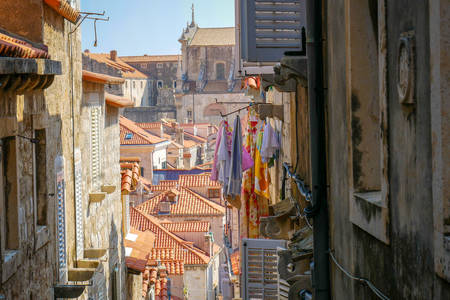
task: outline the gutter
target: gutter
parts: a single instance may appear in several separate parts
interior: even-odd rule
[[[312,181],[312,204],[314,208],[310,213],[314,221],[313,235],[314,239],[314,265],[312,274],[314,293],[314,299],[319,300],[326,300],[330,299],[330,281],[328,252],[329,248],[329,232],[327,200],[327,168],[326,164],[327,160],[326,143],[325,118],[324,80],[323,53],[323,46],[322,27],[323,19],[322,0],[307,0],[306,5],[307,22],[306,37],[308,64],[308,88],[309,110],[310,134],[310,154]]]

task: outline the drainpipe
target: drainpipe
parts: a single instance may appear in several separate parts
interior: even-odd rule
[[[306,6],[307,22],[307,30],[306,39],[308,63],[308,91],[309,107],[310,129],[310,153],[312,176],[312,205],[316,208],[308,213],[313,217],[314,223],[314,262],[313,277],[314,299],[319,300],[330,300],[330,285],[328,252],[329,246],[329,232],[327,200],[327,179],[326,166],[327,158],[326,154],[325,125],[324,83],[323,72],[323,64],[322,9],[322,0],[307,0]]]

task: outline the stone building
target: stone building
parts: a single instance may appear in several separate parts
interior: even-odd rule
[[[280,162],[286,162],[296,177],[286,181],[286,196],[291,195],[300,208],[295,208],[298,220],[286,218],[292,212],[282,209],[278,196],[271,194],[274,212],[268,218],[261,218],[260,234],[267,238],[291,240],[289,251],[282,254],[278,268],[281,278],[302,275],[289,288],[290,295],[314,295],[314,299],[447,299],[450,295],[448,232],[448,169],[448,113],[448,59],[450,8],[448,1],[313,1],[305,1],[309,19],[306,33],[307,47],[279,57],[273,76],[260,75],[267,101],[284,106],[282,115],[283,149],[288,155]],[[259,113],[275,116],[276,106],[258,107]],[[306,272],[310,267],[308,255],[314,259],[312,285]],[[276,165],[270,174],[282,174],[283,166]],[[314,246],[305,251],[307,240],[314,241]],[[302,273],[285,268],[290,263]],[[294,37],[301,39],[300,27]],[[300,253],[302,260],[292,260]],[[304,50],[310,51],[306,58]]]
[[[234,27],[224,28],[199,28],[195,21],[193,12],[192,21],[184,30],[180,38],[182,57],[182,63],[178,65],[176,97],[177,119],[179,123],[211,123],[216,125],[221,121],[220,113],[229,112],[242,106],[239,102],[249,102],[250,98],[245,96],[240,89],[240,82],[235,77],[235,31]]]
[[[122,211],[119,188],[119,137],[118,108],[132,104],[129,100],[104,93],[104,85],[122,84],[124,79],[88,72],[82,72],[80,33],[75,26],[81,16],[78,10],[79,1],[51,0],[28,0],[24,1],[2,1],[0,5],[0,76],[2,84],[0,90],[0,139],[0,209],[1,213],[0,236],[1,269],[0,296],[9,299],[41,299],[66,298],[69,294],[77,296],[81,299],[124,297],[125,269],[122,242]]]
[[[116,50],[111,50],[109,54],[101,53],[92,53],[88,50],[83,51],[83,69],[112,76],[121,77],[125,79],[125,83],[123,85],[116,87],[107,87],[107,92],[120,96],[124,96],[132,100],[136,107],[146,106],[150,105],[151,97],[153,90],[152,81],[143,73],[129,65],[118,57]]]

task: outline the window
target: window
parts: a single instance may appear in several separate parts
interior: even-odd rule
[[[173,80],[172,87],[175,89],[177,86],[177,81],[175,80]]]
[[[141,80],[140,84],[141,86],[141,90],[143,87],[143,82]]]
[[[349,154],[352,158],[351,179],[352,190],[350,210],[350,219],[356,225],[385,243],[389,244],[388,229],[388,189],[387,174],[388,170],[387,159],[387,139],[382,137],[387,137],[387,118],[386,103],[387,99],[384,66],[386,57],[379,50],[379,38],[386,32],[379,32],[379,30],[386,27],[378,24],[379,20],[384,23],[384,16],[378,13],[378,2],[371,6],[369,1],[351,0],[350,5],[350,34],[348,47],[350,56],[348,61],[350,93],[347,97],[351,110],[350,118],[351,150]],[[375,216],[368,215],[366,207],[375,212]]]
[[[48,203],[47,199],[46,156],[46,133],[45,128],[41,130],[35,130],[35,139],[39,141],[34,145],[34,163],[35,167],[34,176],[35,195],[36,217],[36,224],[39,226],[47,226],[47,207]]]
[[[217,188],[213,189],[209,189],[208,191],[208,194],[209,198],[220,198],[220,189],[216,189]]]
[[[133,135],[133,133],[126,133],[125,138],[127,140],[128,140],[132,139]]]
[[[167,167],[167,163],[168,162],[164,161],[162,163],[162,169],[166,169]]]
[[[223,63],[217,63],[216,66],[216,80],[225,80],[225,64]]]
[[[157,85],[158,89],[164,88],[163,87],[163,81],[162,80],[158,80],[157,83]]]
[[[144,167],[140,167],[140,176],[143,177],[144,177]]]
[[[16,163],[17,159],[16,152],[16,141],[15,137],[7,137],[0,140],[0,169],[1,183],[0,181],[1,201],[2,216],[1,224],[2,232],[1,236],[2,242],[2,249],[4,251],[4,259],[6,259],[10,253],[19,248],[18,212],[18,197],[17,174],[17,167]]]
[[[192,117],[192,112],[193,111],[189,110],[187,112],[187,116],[190,120]]]
[[[133,81],[133,88],[135,88],[135,81]]]
[[[157,67],[158,69],[162,69],[163,68],[163,64],[161,63],[157,63]]]

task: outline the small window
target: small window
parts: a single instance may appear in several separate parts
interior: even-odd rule
[[[209,198],[220,198],[220,189],[216,189],[216,188],[214,189],[209,189],[208,192]]]
[[[224,63],[217,63],[216,66],[216,80],[225,80],[225,67]]]
[[[133,88],[135,88],[135,82],[133,80]]]
[[[173,80],[173,85],[172,83],[173,88],[176,88],[177,87],[177,83],[176,80]]]
[[[164,161],[162,163],[162,169],[166,169],[167,167],[167,163],[168,162]]]
[[[140,167],[140,176],[144,177],[144,167]]]
[[[143,82],[141,80],[141,90],[143,87]]]
[[[188,118],[192,118],[192,111],[188,110],[187,112],[187,116]]]
[[[164,88],[163,87],[163,81],[162,80],[158,80],[157,83],[157,85],[158,89]]]
[[[128,133],[125,135],[125,139],[128,140],[132,139],[133,135],[132,133]]]
[[[163,68],[163,64],[161,63],[157,63],[157,67],[158,69],[162,69]]]

